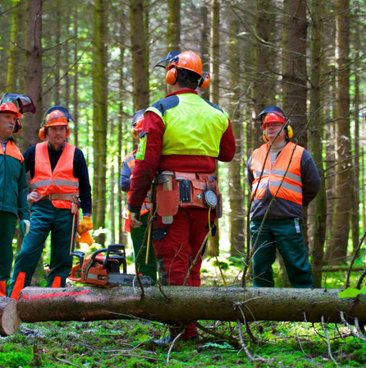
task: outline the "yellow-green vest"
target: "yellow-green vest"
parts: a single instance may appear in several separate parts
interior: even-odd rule
[[[220,149],[220,141],[229,124],[228,116],[222,109],[193,93],[182,93],[184,94],[173,95],[157,102],[146,110],[156,113],[162,120],[165,126],[161,155],[190,155],[218,157]]]

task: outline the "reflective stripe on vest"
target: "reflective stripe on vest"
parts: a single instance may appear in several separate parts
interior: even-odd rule
[[[179,103],[175,106],[166,110],[164,115],[156,108],[152,106],[145,111],[151,111],[157,114],[162,120],[165,126],[162,145],[162,155],[190,155],[218,157],[219,153],[221,137],[225,133],[229,123],[227,114],[221,110],[213,106],[196,94],[190,93],[185,93],[176,95],[179,99]]]
[[[30,182],[31,188],[37,192],[41,196],[45,196],[51,194],[74,194],[78,197],[78,192],[79,180],[73,176],[73,165],[75,149],[75,146],[65,143],[63,151],[53,171],[52,170],[48,150],[48,143],[46,142],[36,144],[34,176]],[[71,209],[72,205],[72,202],[64,200],[52,200],[52,204],[57,208],[64,208]]]
[[[303,147],[297,146],[292,142],[288,142],[277,157],[272,167],[271,164],[270,154],[267,155],[269,144],[265,144],[253,152],[251,164],[251,169],[253,173],[254,179],[252,186],[251,196],[255,199],[263,198],[268,187],[271,194],[283,199],[302,205],[303,196],[302,191],[301,166],[301,159],[304,149]],[[266,160],[265,165],[263,165],[265,158]],[[285,172],[286,175],[282,183]],[[290,158],[291,160],[289,165]],[[276,196],[277,189],[278,191]]]
[[[4,155],[10,156],[18,160],[22,163],[24,160],[24,158],[19,149],[15,144],[13,141],[9,140],[8,141],[6,144],[5,153],[4,152],[2,144],[0,144],[0,155]]]

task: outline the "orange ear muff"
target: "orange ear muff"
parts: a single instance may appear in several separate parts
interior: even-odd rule
[[[210,81],[209,76],[207,72],[204,72],[199,82],[198,87],[202,89],[206,89],[209,85]]]
[[[41,127],[43,128],[40,128],[39,133],[38,132],[39,137],[41,140],[45,140],[46,138],[46,131],[45,127]]]
[[[174,85],[176,83],[177,79],[177,69],[173,67],[174,68],[169,69],[166,74],[166,82],[169,84]]]

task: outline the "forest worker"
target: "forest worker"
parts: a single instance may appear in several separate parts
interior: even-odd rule
[[[20,131],[21,127],[19,119],[22,115],[15,104],[17,102],[21,106],[20,111],[25,112],[30,111],[35,112],[34,104],[28,96],[5,93],[0,103],[0,250],[1,254],[0,261],[0,297],[6,297],[6,284],[10,277],[11,268],[13,259],[12,242],[18,216],[20,220],[21,237],[23,237],[29,229],[29,207],[27,201],[27,183],[24,165],[24,159],[20,151],[12,139],[11,135]],[[32,108],[28,110],[22,109],[23,105],[21,99]]]
[[[88,238],[88,230],[92,229],[91,214],[92,207],[91,198],[91,190],[87,167],[82,151],[65,141],[70,134],[69,121],[71,117],[67,109],[60,106],[54,106],[47,111],[39,132],[39,137],[45,141],[29,148],[24,154],[26,171],[30,173],[30,184],[32,191],[28,196],[28,201],[31,205],[30,231],[24,239],[20,251],[16,257],[12,276],[9,288],[9,295],[16,300],[19,293],[23,287],[30,285],[31,279],[42,253],[43,247],[47,236],[51,231],[51,253],[50,270],[47,276],[47,287],[63,287],[72,267],[72,254],[76,229],[82,239]],[[84,216],[77,228],[79,200]]]
[[[159,278],[164,285],[183,285],[187,276],[187,286],[200,286],[201,251],[212,222],[214,221],[219,194],[215,175],[216,159],[227,162],[232,160],[235,152],[235,140],[227,114],[220,108],[199,96],[196,91],[197,87],[206,88],[209,83],[208,75],[202,72],[201,58],[194,52],[190,51],[179,52],[173,51],[155,65],[165,68],[169,94],[163,99],[156,102],[145,111],[143,131],[140,135],[140,141],[129,195],[128,206],[131,213],[131,226],[141,226],[140,209],[156,173],[156,195],[157,215],[153,224],[152,238],[159,271]],[[185,326],[182,336],[186,340],[199,338],[194,322]],[[161,344],[169,344],[183,327],[174,326],[170,331],[170,335],[154,342]]]
[[[302,147],[289,141],[293,134],[290,122],[281,109],[275,106],[268,106],[257,116],[262,125],[264,144],[253,152],[247,164],[249,186],[251,190],[250,227],[251,241],[253,249],[253,283],[255,287],[273,287],[274,283],[272,265],[276,259],[276,247],[283,258],[289,279],[294,288],[310,288],[314,287],[311,267],[307,258],[302,231],[302,207],[307,206],[316,195],[320,187],[320,177],[316,166],[310,154]]]
[[[142,222],[142,226],[138,227],[130,227],[130,217],[128,213],[128,209],[127,205],[124,212],[125,224],[125,230],[130,232],[131,238],[133,245],[135,260],[138,266],[138,272],[144,275],[150,276],[155,284],[157,276],[156,273],[156,262],[153,248],[149,241],[149,249],[147,250],[146,244],[149,237],[148,234],[145,234],[147,228],[147,224],[151,207],[151,202],[149,196],[147,196],[142,204],[140,212],[140,221]],[[135,160],[137,149],[124,156],[122,167],[120,182],[121,189],[129,194],[131,180],[133,173],[133,169],[135,165]],[[144,114],[145,110],[138,110],[133,117],[131,133],[133,137],[137,140],[139,139],[139,135],[142,131],[142,126],[144,118]],[[148,253],[148,258],[146,261],[146,255]],[[144,248],[143,246],[144,238],[145,238]]]

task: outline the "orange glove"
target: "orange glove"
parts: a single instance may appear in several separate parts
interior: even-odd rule
[[[78,233],[75,239],[77,242],[83,243],[87,243],[90,247],[92,245],[94,241],[91,236],[89,232],[90,231],[84,231],[80,236]]]
[[[78,226],[78,230],[77,231],[80,236],[87,231],[93,229],[93,225],[91,221],[91,217],[89,216],[84,216],[82,220]]]

